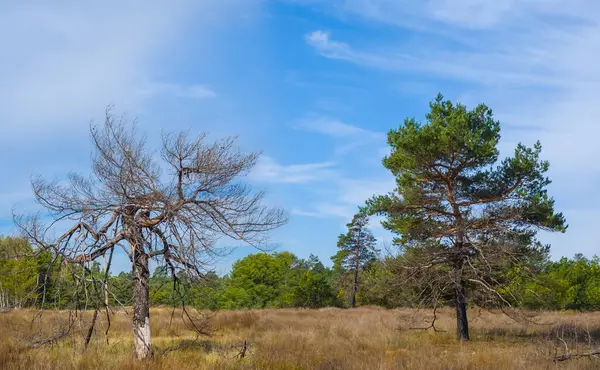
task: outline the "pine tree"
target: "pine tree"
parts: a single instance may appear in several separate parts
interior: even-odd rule
[[[399,235],[394,242],[405,250],[405,266],[400,270],[409,272],[411,278],[420,277],[434,297],[453,296],[457,315],[457,337],[462,340],[469,340],[467,313],[467,295],[469,291],[485,294],[489,303],[511,305],[511,300],[503,296],[505,287],[499,277],[516,266],[525,268],[547,249],[534,239],[538,230],[566,231],[564,215],[554,212],[554,200],[547,193],[546,188],[550,181],[545,175],[550,164],[540,159],[541,147],[539,141],[531,149],[519,143],[512,156],[499,161],[498,142],[500,138],[500,123],[493,118],[491,109],[482,104],[471,110],[460,104],[454,104],[439,95],[430,105],[431,110],[424,124],[408,118],[398,129],[389,131],[388,142],[392,150],[382,163],[396,178],[397,188],[388,195],[375,197],[367,202],[368,213],[387,216],[383,226]]]
[[[352,221],[347,224],[348,232],[339,236],[338,243],[339,252],[331,258],[336,268],[345,272],[349,272],[352,276],[351,307],[356,307],[356,297],[359,286],[359,275],[367,263],[375,259],[379,251],[375,248],[376,242],[375,238],[367,227],[368,221],[368,216],[360,213],[355,215]]]

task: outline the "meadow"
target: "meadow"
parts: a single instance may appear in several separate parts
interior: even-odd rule
[[[111,328],[106,339],[106,317],[100,314],[87,351],[83,347],[92,313],[78,314],[70,334],[50,343],[46,341],[69,326],[69,311],[45,311],[40,322],[38,311],[30,309],[13,310],[0,314],[0,368],[5,369],[303,369],[591,369],[600,367],[600,359],[588,357],[556,362],[552,359],[565,353],[588,353],[600,338],[600,313],[548,312],[528,315],[528,319],[517,322],[500,313],[470,309],[472,341],[461,343],[455,339],[453,309],[442,309],[437,312],[436,331],[415,329],[427,326],[432,312],[403,309],[388,310],[375,307],[362,307],[355,309],[279,309],[224,311],[197,316],[196,324],[200,325],[207,316],[211,326],[210,336],[198,336],[180,310],[174,311],[168,308],[152,308],[151,325],[155,355],[154,361],[140,362],[133,359],[130,311],[121,310],[110,315]]]

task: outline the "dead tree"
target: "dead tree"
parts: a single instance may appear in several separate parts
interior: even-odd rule
[[[41,216],[15,216],[15,222],[31,242],[39,248],[49,249],[69,265],[84,266],[116,248],[123,248],[132,263],[133,281],[133,327],[135,354],[138,359],[152,358],[149,306],[149,260],[153,259],[167,266],[175,280],[183,271],[190,280],[200,278],[208,257],[215,256],[215,242],[222,237],[228,237],[255,246],[263,245],[266,240],[266,233],[284,224],[287,218],[282,210],[263,206],[263,192],[254,192],[239,179],[252,169],[258,157],[257,153],[243,154],[234,147],[235,138],[227,138],[211,143],[205,143],[205,133],[193,138],[187,131],[176,135],[163,135],[160,151],[154,151],[137,131],[135,123],[130,125],[123,116],[115,117],[108,109],[103,125],[91,126],[91,138],[93,145],[92,174],[88,177],[73,173],[69,174],[68,181],[47,181],[38,176],[33,178],[32,187],[36,200],[52,217],[52,223],[44,224]],[[68,229],[60,233],[53,233],[60,227]],[[110,269],[109,263],[104,271],[107,275]]]

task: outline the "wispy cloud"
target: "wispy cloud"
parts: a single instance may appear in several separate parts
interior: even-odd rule
[[[480,0],[433,0],[418,2],[375,0],[357,0],[317,2],[350,23],[357,17],[368,20],[370,25],[385,24],[387,34],[394,34],[390,24],[399,28],[394,42],[365,43],[362,39],[336,39],[328,32],[317,30],[306,36],[305,40],[319,54],[326,58],[350,63],[365,68],[390,72],[391,77],[408,71],[413,78],[436,82],[455,89],[455,98],[471,106],[483,101],[491,106],[504,125],[502,148],[513,148],[518,140],[530,145],[539,139],[545,147],[542,156],[550,161],[551,192],[556,197],[558,208],[563,209],[573,204],[582,204],[581,198],[586,198],[586,208],[593,208],[592,213],[600,209],[600,199],[588,196],[600,182],[600,147],[596,144],[600,129],[596,118],[600,115],[600,106],[596,103],[600,98],[600,65],[596,62],[600,51],[600,3],[592,0],[562,0],[544,1],[530,0],[495,2]],[[557,254],[568,253],[567,246],[594,240],[591,229],[587,230],[577,212],[572,209],[571,229],[566,235],[552,237],[560,244]],[[458,81],[460,86],[443,82]]]
[[[357,212],[359,206],[364,205],[365,201],[375,194],[383,194],[393,190],[395,182],[391,176],[385,176],[374,178],[350,178],[343,171],[336,171],[335,175],[329,177],[327,184],[327,191],[320,200],[312,203],[304,208],[294,208],[293,213],[300,216],[324,218],[329,217],[348,219]],[[331,137],[336,143],[335,154],[339,156],[347,154],[353,150],[363,146],[372,146],[375,153],[381,154],[386,153],[389,149],[382,150],[381,146],[385,141],[385,134],[365,129],[342,121],[332,117],[316,115],[310,115],[294,122],[293,127],[299,130],[317,133]]]
[[[327,58],[347,61],[361,66],[392,71],[410,71],[433,74],[445,79],[464,80],[481,85],[517,85],[521,86],[544,85],[548,86],[563,85],[568,82],[558,76],[544,73],[550,65],[542,61],[539,56],[533,55],[534,51],[524,51],[525,54],[515,54],[508,52],[495,52],[489,53],[457,51],[442,49],[434,50],[421,47],[420,51],[406,50],[390,47],[383,50],[357,50],[346,43],[332,39],[330,33],[318,30],[308,34],[305,38],[307,43],[314,48],[321,55]],[[543,68],[539,70],[530,68],[536,64]]]
[[[487,28],[496,24],[501,21],[509,11],[514,10],[514,7],[517,2],[513,0],[497,1],[475,0],[453,0],[430,0],[426,6],[433,18],[445,22],[471,28]],[[526,1],[521,3],[528,3]]]
[[[382,195],[393,191],[396,186],[394,177],[390,174],[385,173],[387,175],[376,178],[367,178],[353,179],[345,178],[340,181],[340,201],[350,204],[357,205],[363,205],[365,201],[375,195]]]
[[[33,196],[31,191],[20,190],[22,191],[6,192],[0,193],[0,220],[5,219],[11,219],[12,215],[12,209],[16,204],[31,203],[33,202]],[[28,187],[25,189],[29,190]]]
[[[353,109],[347,104],[339,100],[327,98],[322,98],[317,101],[317,107],[325,111],[336,112],[347,112]]]
[[[339,175],[329,182],[330,192],[336,195],[332,197],[327,195],[321,201],[315,202],[305,208],[295,208],[292,213],[302,216],[313,217],[339,217],[345,219],[349,219],[358,211],[358,207],[363,206],[367,200],[375,195],[379,195],[386,194],[394,189],[395,185],[395,181],[391,175],[376,178],[358,179],[352,179]]]
[[[339,228],[339,232],[344,232],[346,229],[346,225],[359,210],[359,207],[364,205],[366,200],[377,194],[385,194],[394,189],[394,179],[390,176],[368,179],[350,179],[340,176],[337,181],[330,184],[330,186],[336,196],[309,204],[305,207],[292,209],[292,215],[300,217],[307,217],[321,219],[335,219]],[[382,227],[381,222],[384,218],[380,216],[372,216],[369,221],[369,227],[378,241],[379,246],[382,250],[390,246],[393,235]]]
[[[541,139],[546,148],[545,155],[550,159],[554,169],[570,172],[577,169],[600,168],[600,163],[594,159],[600,155],[600,148],[593,144],[593,133],[600,133],[596,121],[599,105],[592,103],[598,99],[600,67],[594,61],[600,53],[600,4],[587,0],[577,1],[564,8],[566,1],[556,0],[551,6],[544,2],[534,1],[508,2],[511,12],[507,11],[505,6],[495,6],[490,2],[463,0],[451,3],[456,11],[438,14],[432,10],[433,5],[446,6],[445,1],[428,2],[428,6],[406,7],[380,0],[356,1],[336,3],[338,7],[377,21],[384,21],[387,16],[403,19],[402,15],[416,12],[428,28],[436,22],[445,22],[449,34],[470,36],[470,44],[453,50],[441,43],[431,42],[422,48],[411,48],[404,46],[366,46],[356,49],[347,43],[332,39],[331,34],[316,30],[306,37],[307,42],[326,58],[342,60],[366,67],[394,71],[414,71],[428,77],[432,75],[468,83],[462,90],[461,96],[472,96],[466,103],[475,104],[484,101],[493,107],[498,116],[510,117],[504,122],[513,132],[512,139],[530,142],[536,138]],[[465,25],[461,17],[471,11],[484,15],[485,21],[475,25]],[[534,22],[525,29],[518,26],[517,19]],[[470,30],[476,26],[487,30],[482,34]],[[544,130],[524,130],[532,127],[538,127]]]
[[[335,155],[344,155],[352,150],[362,146],[383,143],[386,136],[382,133],[365,129],[351,124],[346,123],[336,118],[325,116],[311,114],[292,123],[292,127],[298,130],[317,133],[328,136],[337,141],[335,151]]]
[[[305,210],[294,208],[291,213],[300,216],[322,218],[335,217],[345,219],[343,220],[350,219],[355,212],[356,214],[357,208],[347,204],[336,204],[324,202],[322,203],[318,203],[312,204],[310,212]]]
[[[250,174],[250,179],[255,182],[274,183],[303,184],[320,181],[326,181],[331,178],[334,173],[333,168],[335,163],[331,162],[323,162],[303,164],[281,165],[273,158],[266,156],[262,156]]]
[[[320,91],[327,90],[334,92],[344,92],[365,93],[366,91],[362,88],[357,87],[354,83],[347,78],[349,76],[337,76],[329,73],[325,74],[318,74],[302,72],[295,70],[289,70],[284,77],[284,81],[288,84],[304,88],[312,89]]]
[[[354,18],[360,18],[414,30],[453,37],[457,34],[448,35],[448,28],[454,28],[468,31],[475,30],[484,30],[500,26],[508,27],[515,26],[525,26],[518,31],[529,32],[542,21],[550,19],[557,21],[556,16],[585,19],[598,10],[599,6],[594,0],[551,0],[547,1],[531,0],[507,0],[500,2],[496,2],[485,0],[427,0],[421,1],[359,0],[295,0],[320,7],[346,20]]]
[[[176,5],[156,0],[143,1],[131,0],[124,1],[108,0],[100,3],[81,2],[59,5],[42,1],[4,2],[0,6],[0,58],[3,62],[0,68],[0,98],[3,103],[0,107],[0,114],[6,122],[12,122],[6,129],[15,133],[28,132],[31,127],[52,132],[65,128],[71,132],[74,125],[87,122],[98,114],[109,104],[116,104],[122,110],[142,112],[147,95],[139,92],[167,94],[188,98],[206,98],[216,96],[212,90],[202,85],[180,85],[154,83],[156,75],[164,75],[165,60],[162,56],[183,38],[181,33],[192,20],[207,27],[229,14],[250,6],[256,0],[250,0],[242,5],[235,0],[177,1]],[[195,42],[202,45],[207,41],[200,37]],[[207,31],[207,40],[212,37]]]
[[[210,32],[201,32],[258,4],[258,0],[250,0],[242,4],[236,0],[208,0],[200,2],[184,0],[168,3],[158,0],[108,0],[101,2],[85,2],[51,3],[39,0],[23,2],[0,2],[0,42],[3,46],[0,50],[0,101],[1,128],[0,145],[4,150],[0,163],[0,167],[11,174],[11,180],[0,183],[0,224],[6,225],[0,232],[8,232],[12,205],[30,205],[31,194],[27,197],[28,179],[32,173],[42,173],[48,177],[63,176],[72,170],[86,173],[89,169],[90,142],[87,138],[89,120],[101,118],[107,105],[114,104],[119,111],[126,111],[135,117],[148,111],[148,94],[139,93],[150,87],[152,94],[168,94],[182,98],[194,99],[211,97],[216,94],[206,86],[193,84],[194,80],[184,80],[186,85],[154,84],[158,75],[169,83],[175,74],[171,72],[172,49],[189,35],[191,21],[195,22],[193,31],[197,33],[190,50],[212,42],[217,36]],[[153,100],[153,111],[165,111],[166,105],[156,108],[163,100]],[[205,67],[199,57],[194,63],[194,72]],[[143,124],[154,124],[148,120]]]
[[[149,96],[164,95],[171,95],[177,97],[199,99],[213,98],[217,96],[215,92],[208,87],[203,85],[191,85],[187,86],[175,84],[167,84],[153,83],[137,92],[141,95]]]
[[[303,130],[340,138],[358,136],[367,136],[377,138],[381,138],[383,134],[361,128],[357,126],[343,122],[338,119],[326,116],[314,115],[300,119],[293,123],[293,127],[300,130]]]
[[[0,14],[0,40],[4,46],[0,52],[0,60],[9,61],[0,68],[0,78],[3,82],[0,92],[0,97],[4,103],[0,109],[2,116],[25,127],[35,125],[40,128],[49,128],[49,121],[55,127],[80,119],[87,121],[97,110],[110,103],[118,102],[122,105],[131,105],[135,86],[144,79],[151,65],[149,60],[177,30],[177,24],[182,18],[184,9],[166,6],[157,1],[149,1],[141,8],[128,3],[110,0],[99,5],[78,3],[69,6],[51,5],[41,2],[3,4]]]

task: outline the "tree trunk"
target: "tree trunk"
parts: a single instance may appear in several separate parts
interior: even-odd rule
[[[469,335],[466,301],[466,291],[462,277],[460,269],[456,274],[455,289],[456,322],[456,329],[457,339],[462,341],[466,341],[470,340]]]
[[[108,307],[109,302],[109,298],[108,283],[106,279],[104,279],[103,283],[104,303],[105,308]],[[103,258],[103,273],[106,277],[107,272],[106,271],[107,267],[106,260],[106,253],[105,251]],[[112,256],[112,249],[111,251],[111,258]]]
[[[351,303],[351,307],[354,308],[356,307],[356,298],[358,287],[358,268],[355,268],[354,273],[354,277],[352,294]]]
[[[457,325],[456,328],[457,339],[464,341],[469,341],[469,334],[466,301],[466,290],[463,275],[464,253],[463,248],[465,245],[465,235],[463,227],[463,219],[461,211],[454,198],[454,184],[449,184],[448,189],[448,200],[452,207],[456,223],[456,237],[454,249],[456,253],[454,265],[455,304]]]
[[[153,359],[153,351],[151,347],[151,337],[149,315],[149,309],[150,305],[149,298],[149,267],[148,263],[149,257],[145,252],[142,245],[139,243],[132,245],[133,255],[133,328],[135,356],[139,359]]]

